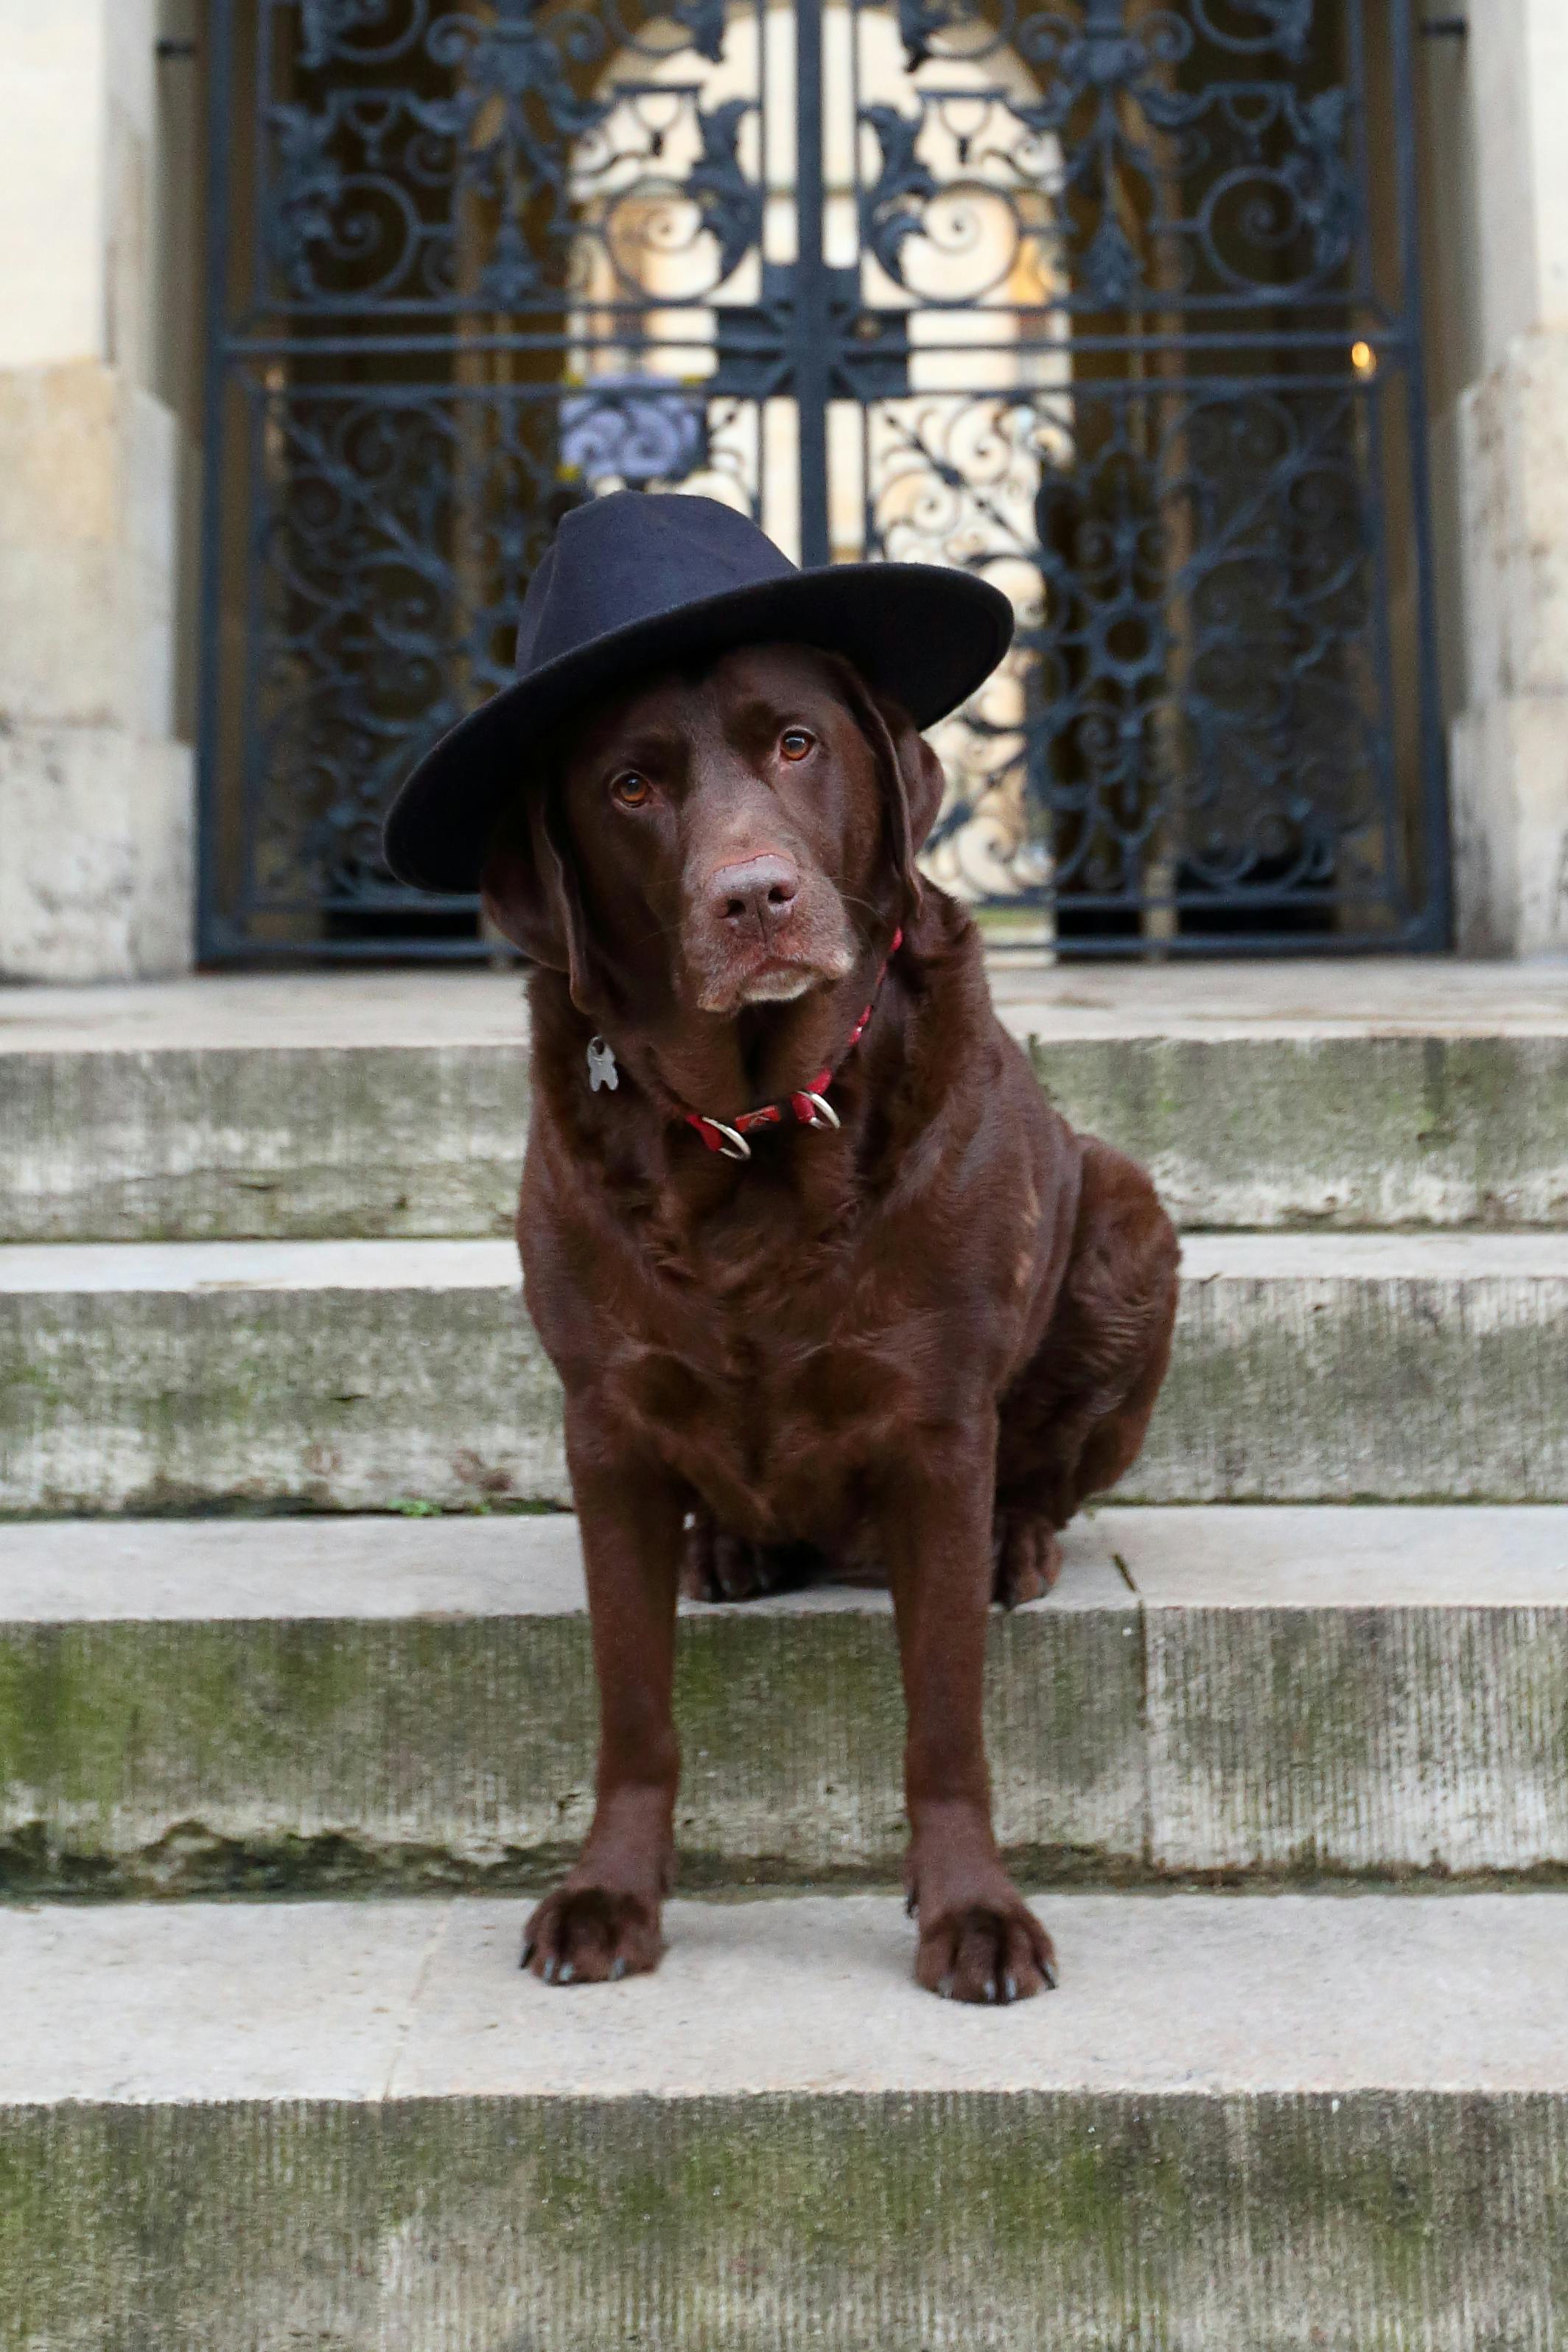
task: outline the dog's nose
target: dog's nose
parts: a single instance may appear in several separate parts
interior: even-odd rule
[[[753,923],[763,935],[783,923],[792,910],[799,887],[799,874],[793,862],[781,856],[769,854],[716,869],[709,876],[708,893],[710,911],[722,926],[739,930],[748,930]]]

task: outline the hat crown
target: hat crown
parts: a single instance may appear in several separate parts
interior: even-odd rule
[[[585,502],[564,516],[552,546],[530,580],[520,618],[515,667],[524,677],[590,642],[731,591],[795,574],[797,569],[752,520],[721,502],[697,494],[624,491]]]
[[[617,492],[571,510],[530,580],[519,624],[516,680],[470,714],[426,753],[389,811],[384,835],[388,866],[401,879],[443,892],[471,893],[481,877],[498,810],[509,795],[549,774],[529,753],[537,735],[560,728],[589,702],[626,691],[640,675],[681,664],[709,663],[739,646],[795,641],[842,654],[923,728],[959,705],[1002,657],[1013,632],[1013,609],[1002,591],[963,570],[876,562],[798,569],[744,513],[696,494]]]

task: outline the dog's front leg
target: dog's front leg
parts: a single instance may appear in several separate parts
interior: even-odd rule
[[[676,1605],[682,1529],[681,1493],[641,1461],[618,1460],[601,1428],[586,1429],[568,1409],[567,1447],[583,1545],[600,1703],[600,1732],[595,1817],[582,1853],[564,1881],[535,1911],[527,1927],[522,1964],[554,1984],[605,1981],[656,1968],[663,1950],[659,1915],[669,1880],[679,1759],[672,1706]]]
[[[955,1430],[911,1450],[889,1482],[879,1517],[881,1542],[894,1600],[907,1712],[905,1786],[911,1836],[905,1874],[910,1909],[919,1916],[917,1979],[927,1989],[961,2000],[1006,2002],[1026,1997],[1057,1981],[1051,1939],[1019,1897],[996,1852],[982,1720],[988,1609],[992,1589],[995,1429]]]

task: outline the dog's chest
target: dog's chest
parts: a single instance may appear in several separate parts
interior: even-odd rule
[[[852,1287],[837,1302],[828,1295],[772,1305],[731,1300],[649,1321],[619,1336],[606,1365],[608,1402],[645,1445],[694,1488],[733,1532],[762,1540],[829,1538],[853,1516],[866,1486],[920,1412],[919,1349],[907,1315],[888,1304],[879,1316],[858,1311]]]

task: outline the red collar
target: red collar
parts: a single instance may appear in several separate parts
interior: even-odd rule
[[[697,1112],[683,1111],[681,1115],[709,1150],[732,1160],[746,1160],[752,1155],[745,1135],[753,1129],[784,1124],[789,1115],[805,1128],[839,1128],[841,1121],[825,1097],[837,1074],[864,1034],[871,1019],[892,957],[902,944],[902,928],[896,929],[877,975],[869,1000],[855,1024],[836,1063],[822,1067],[807,1087],[783,1098],[740,1114],[731,1125]]]
[[[748,1160],[752,1156],[745,1137],[750,1130],[784,1124],[789,1115],[807,1128],[838,1128],[841,1121],[825,1097],[837,1074],[864,1034],[871,1019],[891,959],[902,943],[901,927],[894,934],[873,986],[871,996],[835,1063],[821,1069],[807,1087],[779,1100],[740,1114],[731,1125],[697,1112],[681,1109],[679,1115],[698,1134],[708,1150],[735,1160]],[[588,1048],[587,1058],[591,1087],[595,1093],[602,1085],[615,1090],[620,1080],[613,1050],[602,1036],[594,1037]]]

